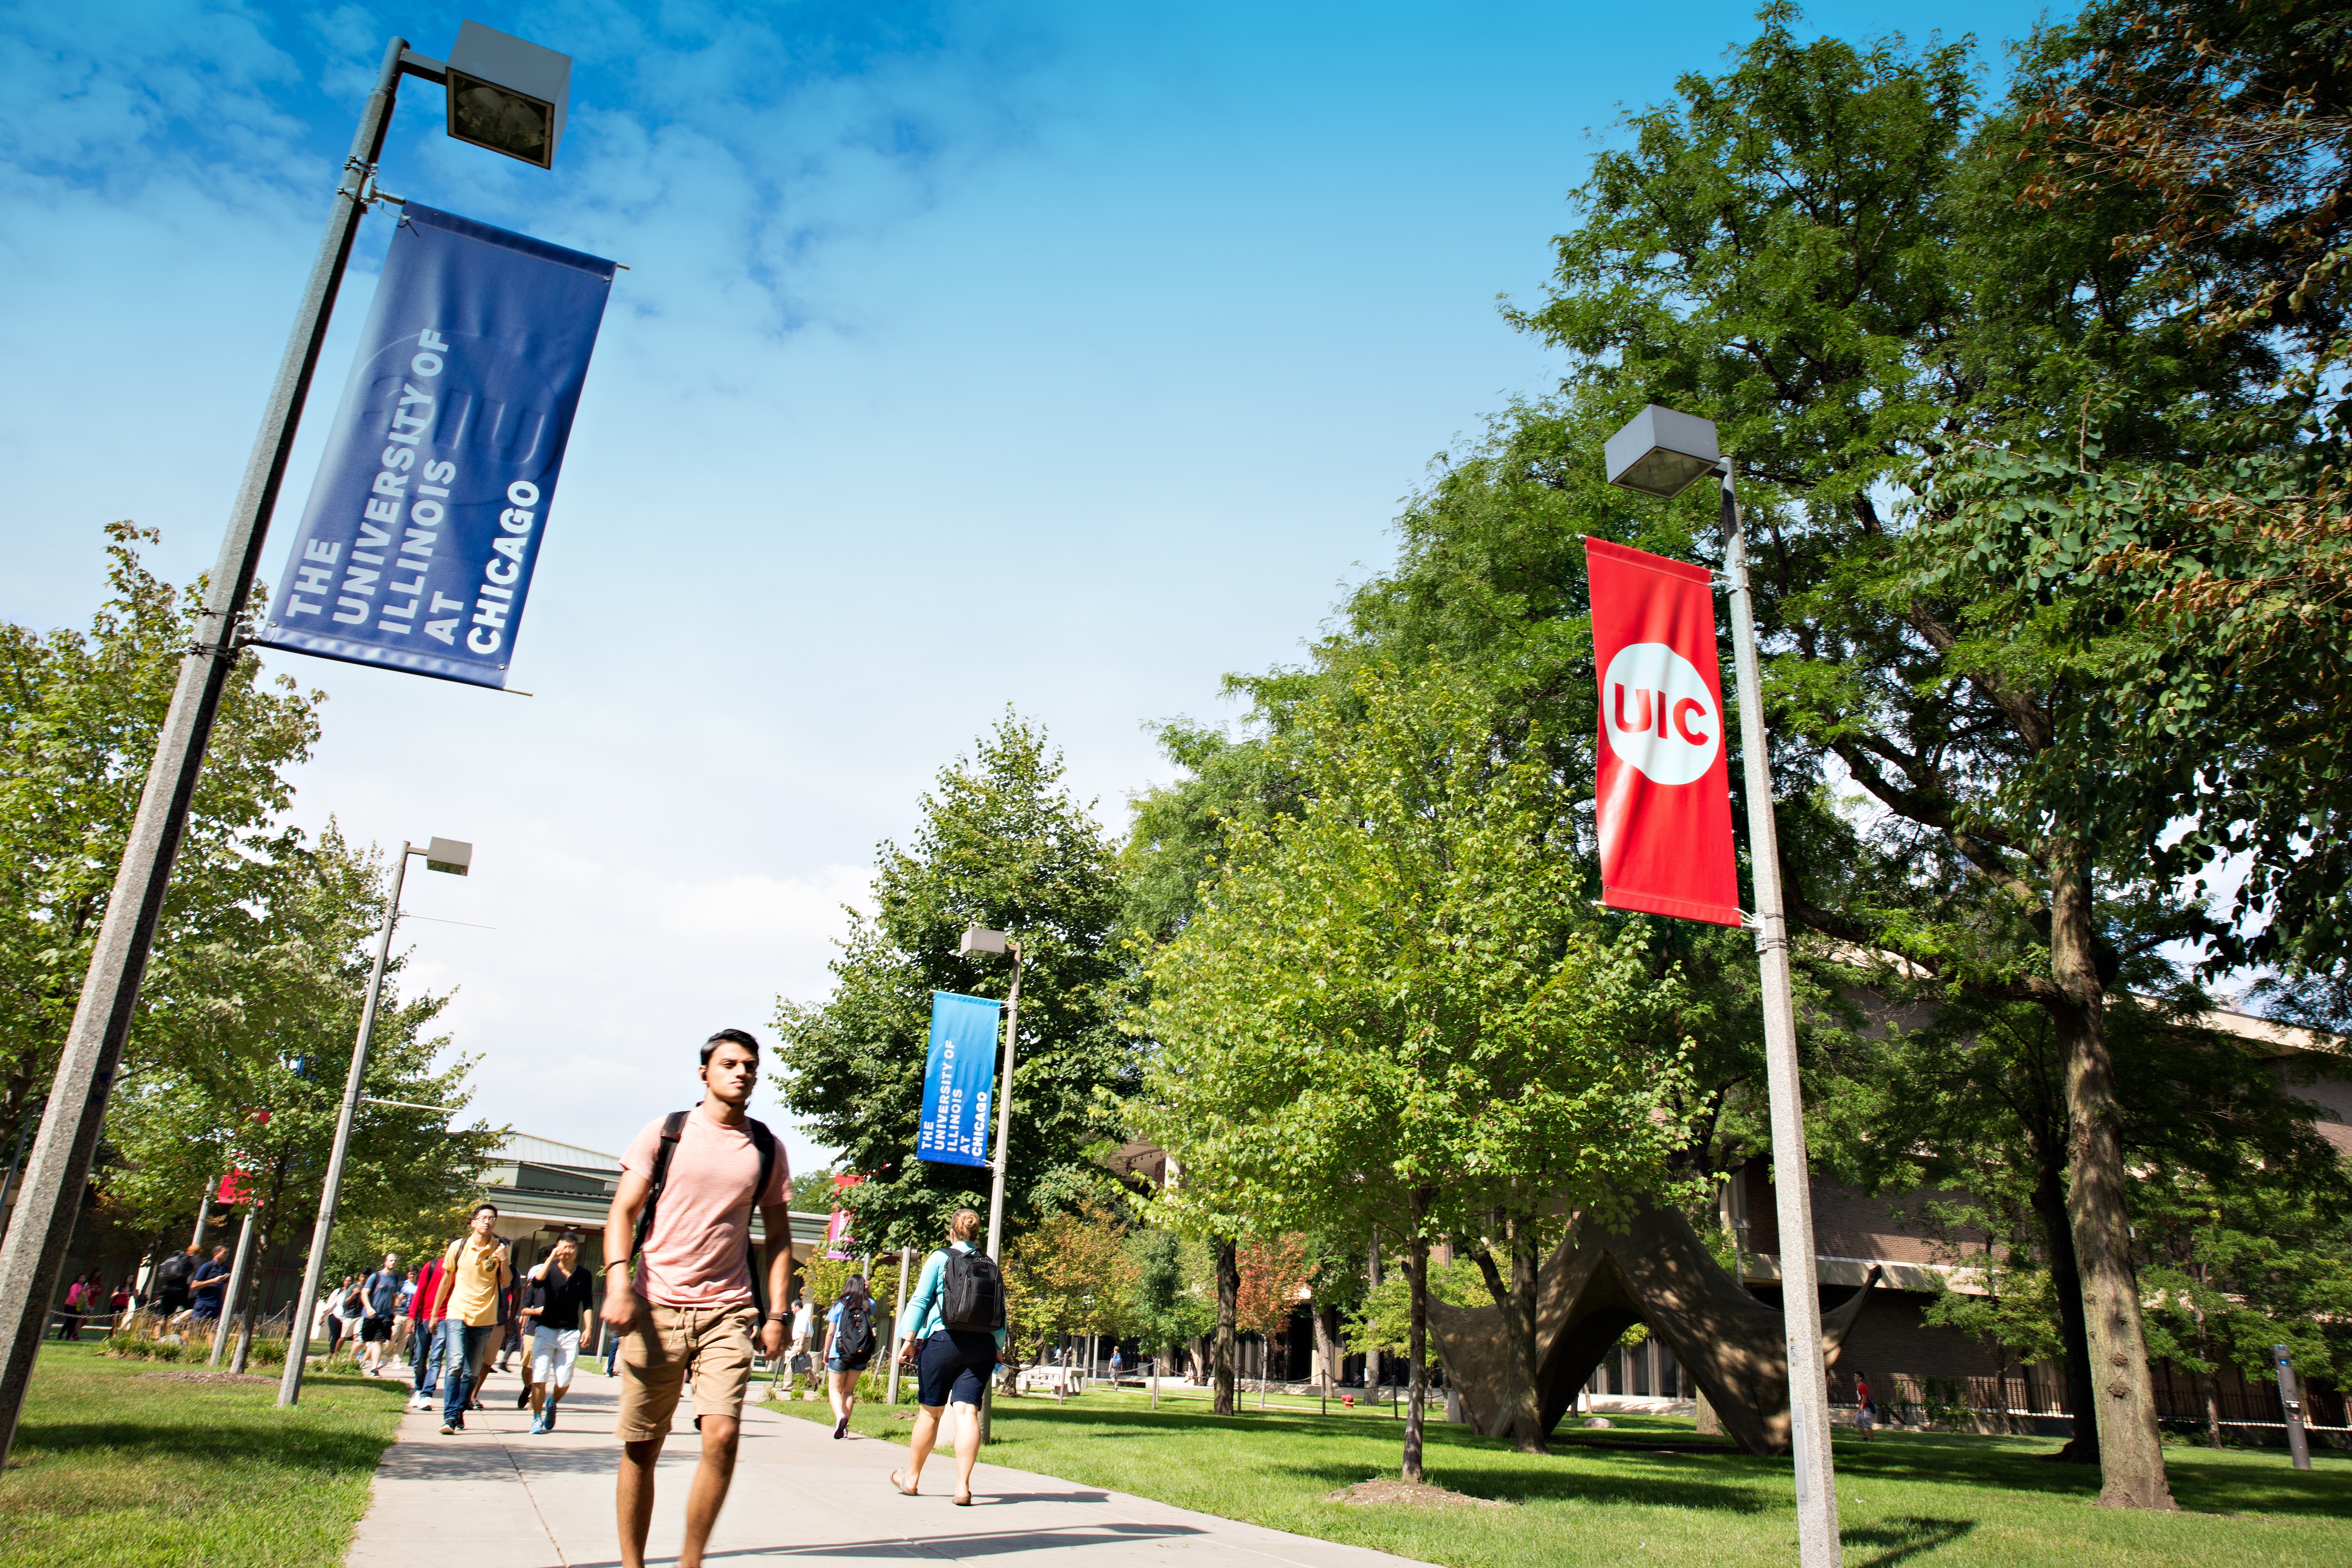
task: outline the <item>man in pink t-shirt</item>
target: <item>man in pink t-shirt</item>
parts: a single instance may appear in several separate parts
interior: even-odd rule
[[[624,1568],[642,1568],[654,1500],[654,1473],[687,1378],[691,1376],[702,1457],[689,1499],[679,1568],[696,1568],[730,1486],[757,1331],[768,1357],[781,1353],[792,1263],[789,1172],[782,1149],[745,1110],[758,1075],[758,1043],[743,1030],[725,1029],[711,1037],[701,1050],[705,1099],[682,1118],[657,1196],[652,1192],[667,1117],[648,1124],[628,1147],[604,1237],[608,1288],[601,1317],[622,1340],[618,1435],[625,1446],[615,1500]],[[765,1300],[772,1306],[763,1323],[755,1304],[748,1227],[756,1203],[769,1239]],[[650,1196],[655,1213],[638,1247],[639,1220]],[[762,1145],[769,1150],[767,1180],[761,1184]]]

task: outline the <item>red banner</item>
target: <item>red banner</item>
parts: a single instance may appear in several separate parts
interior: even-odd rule
[[[1727,762],[1711,579],[1704,568],[1587,538],[1593,634],[1601,691],[1597,782],[1597,824],[1605,905],[1613,908],[1734,926],[1741,925],[1729,804]]]

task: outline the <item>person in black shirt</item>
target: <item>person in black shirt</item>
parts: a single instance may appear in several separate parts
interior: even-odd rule
[[[534,1435],[553,1430],[558,1404],[571,1384],[579,1349],[584,1315],[593,1310],[593,1279],[578,1266],[576,1241],[567,1237],[559,1241],[551,1257],[524,1278],[521,1316],[530,1336],[528,1372]]]

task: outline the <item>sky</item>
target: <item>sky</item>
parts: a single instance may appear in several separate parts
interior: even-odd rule
[[[1538,299],[1570,193],[1620,121],[1755,33],[1750,6],[1525,4],[1066,4],[278,5],[0,3],[0,456],[11,479],[0,616],[40,628],[86,625],[103,597],[102,526],[123,518],[163,531],[150,563],[177,583],[211,566],[355,120],[393,30],[438,58],[467,17],[573,56],[570,122],[551,173],[449,141],[436,86],[405,81],[379,179],[396,194],[628,264],[616,279],[551,512],[509,695],[281,653],[263,662],[328,695],[321,743],[297,773],[293,821],[390,847],[438,835],[476,844],[473,875],[409,877],[406,984],[450,993],[451,1049],[477,1058],[473,1114],[544,1137],[614,1151],[653,1115],[693,1102],[696,1044],[729,1024],[771,1039],[777,997],[815,1002],[882,840],[911,837],[928,784],[1010,708],[1050,731],[1076,794],[1118,832],[1133,793],[1171,777],[1150,727],[1173,717],[1231,722],[1219,678],[1297,660],[1344,591],[1391,558],[1390,525],[1437,453],[1475,439],[1488,414],[1558,382],[1560,363],[1496,310]],[[380,209],[362,226],[261,570],[274,583],[311,481],[393,223]],[[1914,36],[1978,34],[1990,70],[2041,8],[1987,3],[1899,14]],[[1893,13],[1853,3],[1809,7],[1801,29],[1875,37]],[[803,1169],[825,1159],[764,1082],[754,1102]]]

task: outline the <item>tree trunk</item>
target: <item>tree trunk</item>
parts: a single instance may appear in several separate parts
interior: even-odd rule
[[[2168,1489],[2130,1246],[2126,1190],[2111,1057],[2104,1033],[2104,983],[2096,967],[2088,870],[2071,854],[2053,856],[2051,944],[2053,978],[2071,1004],[2053,1011],[2065,1066],[2065,1090],[2070,1121],[2068,1214],[2083,1284],[2082,1298],[2098,1392],[2095,1407],[2102,1468],[2101,1507],[2176,1509]]]
[[[1535,1257],[1530,1228],[1523,1222],[1503,1220],[1498,1223],[1507,1241],[1513,1271],[1511,1279],[1506,1283],[1490,1249],[1482,1245],[1474,1257],[1504,1324],[1509,1378],[1502,1410],[1495,1420],[1493,1435],[1510,1436],[1517,1452],[1544,1453],[1545,1435],[1539,1430],[1540,1406],[1537,1380],[1535,1305]]]
[[[1411,1196],[1412,1232],[1409,1240],[1410,1327],[1408,1340],[1409,1365],[1409,1400],[1401,1469],[1402,1479],[1409,1484],[1424,1483],[1423,1447],[1427,1385],[1426,1358],[1429,1248],[1423,1228],[1431,1194],[1418,1189]]]
[[[2072,1437],[2052,1458],[2060,1462],[2092,1464],[2099,1462],[2100,1448],[2095,1414],[2096,1408],[2082,1283],[2056,1152],[2051,1150],[2042,1160],[2032,1202],[2042,1225],[2053,1295],[2060,1314],[2068,1405],[2075,1426]]]
[[[1237,1303],[1239,1280],[1236,1242],[1229,1238],[1219,1238],[1214,1245],[1218,1296],[1217,1322],[1214,1346],[1213,1412],[1218,1415],[1235,1415],[1235,1365]]]

